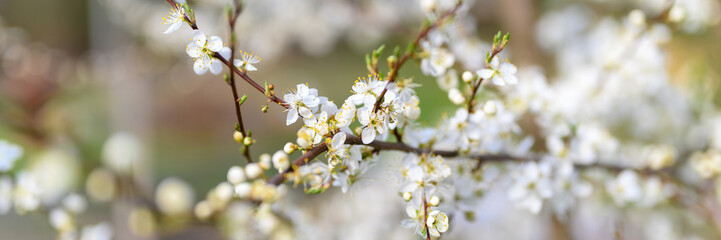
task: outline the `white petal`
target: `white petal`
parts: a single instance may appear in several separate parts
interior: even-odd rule
[[[312,117],[312,113],[309,108],[303,107],[299,107],[298,112],[299,110],[300,115],[304,118],[308,118]]]
[[[258,69],[252,65],[253,64],[247,63],[245,67],[246,70],[249,71],[255,71]]]
[[[226,47],[223,47],[219,52],[220,55],[227,60],[230,58],[231,52],[232,52],[230,48]]]
[[[201,49],[194,43],[196,42],[192,42],[188,44],[186,48],[186,52],[189,56],[193,58],[197,58],[200,57],[201,53]]]
[[[491,60],[490,65],[490,67],[494,69],[498,69],[500,62],[500,60],[498,56],[496,56]]]
[[[479,70],[477,73],[479,76],[480,77],[484,79],[488,79],[493,76],[494,72],[493,70],[489,69],[482,69],[483,70]]]
[[[174,23],[163,33],[165,34],[169,34],[177,30],[181,27],[183,22],[181,21],[179,21]]]
[[[506,74],[514,74],[518,71],[517,70],[516,66],[510,63],[505,63],[501,65],[499,71],[500,71]]]
[[[375,140],[376,135],[376,131],[372,128],[367,127],[363,129],[362,134],[362,141],[364,144],[368,144]]]
[[[285,125],[290,125],[294,123],[294,122],[298,120],[298,111],[294,109],[290,109],[289,111],[288,109],[288,115],[285,119]]]
[[[210,70],[212,74],[217,75],[221,73],[223,69],[223,65],[220,60],[213,58],[210,63]]]
[[[342,132],[339,132],[333,136],[331,144],[332,148],[337,149],[341,147],[345,142],[346,138],[346,134]]]
[[[517,84],[518,82],[518,80],[516,76],[514,75],[508,75],[504,77],[505,82],[511,85]]]
[[[308,95],[309,95],[309,90],[307,86],[303,84],[298,84],[297,86],[297,90],[296,94],[299,96],[304,97]]]
[[[199,30],[194,30],[192,33],[193,38],[192,36],[193,41],[197,46],[201,47],[205,46],[206,42],[207,42],[207,38],[204,33],[203,33]]]
[[[239,67],[244,63],[239,59],[234,59],[233,61],[233,65],[237,67]]]
[[[208,49],[209,49],[214,52],[218,52],[223,49],[223,43],[221,38],[217,36],[211,36],[208,43]]]
[[[505,86],[505,83],[503,79],[497,75],[495,76],[494,76],[492,80],[494,84],[498,85],[499,86]]]
[[[193,67],[194,71],[197,75],[201,75],[208,71],[208,67],[203,63],[204,61],[200,58],[196,60]]]

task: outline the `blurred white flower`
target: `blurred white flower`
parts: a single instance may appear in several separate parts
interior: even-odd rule
[[[84,226],[81,232],[80,240],[111,240],[113,236],[113,230],[110,224],[105,222],[103,222],[93,225]]]
[[[639,182],[638,176],[635,171],[631,170],[625,170],[620,173],[616,179],[611,180],[607,181],[606,185],[606,189],[609,194],[617,205],[622,207],[628,205],[626,204],[635,203],[641,200],[643,196],[643,190]]]
[[[128,174],[132,169],[134,164],[140,161],[143,155],[143,148],[141,140],[134,135],[124,132],[117,132],[110,136],[109,138],[105,143],[102,150],[103,162],[115,172]]]
[[[511,200],[515,201],[518,207],[524,208],[537,215],[541,211],[543,204],[543,200],[551,198],[553,195],[553,185],[550,179],[551,166],[545,162],[537,163],[531,162],[522,166],[518,174],[515,178],[515,182],[509,190],[508,195]]]
[[[23,155],[23,151],[21,147],[17,145],[11,143],[4,140],[0,140],[0,173],[5,172],[11,169],[16,161]]]
[[[239,184],[245,181],[245,174],[243,168],[239,166],[233,166],[228,170],[227,175],[227,181],[235,185]]]
[[[157,188],[155,196],[155,201],[160,211],[165,214],[173,216],[186,214],[191,212],[194,200],[194,194],[191,186],[181,179],[173,177],[169,177],[161,181]]]
[[[284,171],[290,167],[290,161],[288,156],[284,151],[280,150],[277,150],[272,156],[272,161],[273,165],[279,172],[279,173]]]
[[[77,193],[72,193],[65,197],[63,201],[63,208],[72,213],[76,215],[83,213],[87,208],[87,201],[85,197]]]
[[[427,58],[423,58],[421,61],[421,69],[424,74],[436,77],[440,76],[444,74],[448,68],[452,67],[455,61],[455,56],[445,48],[431,46],[428,42],[422,42],[422,44],[429,54]]]
[[[13,183],[11,178],[7,176],[2,176],[4,177],[0,177],[0,215],[4,215],[5,214],[11,209],[13,200]]]

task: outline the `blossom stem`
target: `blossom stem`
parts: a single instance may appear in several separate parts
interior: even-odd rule
[[[218,59],[224,64],[232,69],[232,71],[243,79],[257,90],[265,95],[265,88],[256,82],[246,74],[241,71],[237,68],[233,67],[233,64],[216,52],[213,57]],[[286,102],[272,94],[265,96],[270,100],[274,102],[287,109],[290,106]]]
[[[426,223],[428,220],[428,213],[429,208],[427,203],[425,194],[425,190],[423,188],[422,193],[422,201],[424,216],[424,220],[423,222],[426,236],[426,240],[431,240],[430,231],[429,233],[429,228]]]
[[[235,82],[235,75],[231,72],[229,75],[229,84],[231,88],[233,96],[236,115],[237,120],[239,129],[243,136],[248,136],[243,122],[242,113],[240,107],[239,100],[240,100],[239,96]],[[233,1],[234,10],[229,20],[230,41],[229,46],[231,50],[230,59],[234,59],[235,53],[235,44],[234,29],[237,18],[241,11],[241,6],[236,2],[238,1]],[[249,145],[243,143],[243,151],[242,151],[248,162],[253,162],[250,152]],[[236,67],[229,65],[229,70],[232,71]]]
[[[474,109],[474,102],[477,92],[480,88],[481,84],[485,80],[479,76],[478,80],[477,81],[473,86],[471,95],[470,95],[467,107],[468,114],[473,113]],[[491,55],[490,59],[492,59],[503,50],[504,46],[500,46],[496,49],[493,49]],[[489,67],[489,63],[486,63],[485,67],[487,68]]]

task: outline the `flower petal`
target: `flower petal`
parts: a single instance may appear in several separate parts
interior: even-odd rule
[[[210,62],[210,70],[212,74],[217,75],[221,73],[223,68],[221,61],[215,58],[213,58]]]
[[[286,120],[286,125],[290,125],[296,122],[298,118],[298,113],[296,109],[290,109],[288,112],[288,114]]]
[[[204,61],[200,58],[197,58],[195,62],[193,67],[194,71],[197,75],[202,75],[206,73],[208,69],[206,65],[205,67]]]
[[[209,49],[214,52],[218,52],[223,49],[223,43],[221,38],[217,36],[211,36],[208,42],[208,49]]]
[[[368,144],[375,140],[376,135],[376,131],[373,128],[367,127],[362,130],[362,141],[364,144]]]
[[[163,33],[165,34],[169,34],[177,30],[181,27],[183,22],[181,21],[179,21],[174,23]]]
[[[207,39],[206,35],[199,30],[194,30],[192,33],[192,37],[193,41],[197,46],[202,47],[206,45]]]
[[[201,49],[194,43],[196,42],[192,42],[188,44],[186,48],[186,52],[189,56],[193,58],[197,58],[201,56]]]

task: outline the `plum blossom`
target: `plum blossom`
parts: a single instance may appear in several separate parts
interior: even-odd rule
[[[294,124],[297,120],[299,115],[304,118],[309,118],[313,116],[312,112],[317,108],[320,103],[320,100],[317,95],[317,90],[314,88],[308,88],[308,86],[303,84],[297,84],[295,92],[289,93],[284,95],[283,99],[288,105],[288,112],[286,120],[286,125]]]
[[[494,56],[491,61],[488,65],[487,68],[477,71],[477,73],[481,78],[486,79],[492,79],[493,83],[499,86],[504,86],[507,84],[512,85],[517,84],[518,80],[515,75],[517,71],[516,66],[508,62],[501,62],[498,56]]]
[[[217,75],[222,71],[223,65],[221,61],[214,57],[214,53],[219,53],[223,58],[228,59],[231,52],[230,48],[224,46],[221,38],[217,36],[211,36],[209,39],[204,33],[199,30],[194,30],[192,34],[192,41],[187,45],[186,52],[190,57],[194,58],[195,62],[193,67],[196,74],[201,75],[205,73],[210,69],[211,73]]]
[[[245,71],[255,71],[258,69],[252,64],[258,64],[261,60],[261,59],[255,55],[251,53],[241,51],[242,54],[241,59],[235,59],[233,63],[234,65],[235,66],[240,68],[244,70]]]
[[[446,232],[448,229],[448,218],[445,213],[436,210],[429,212],[428,218],[426,222],[430,235],[434,237],[440,237],[440,233]]]
[[[168,18],[163,17],[163,24],[170,24],[169,28],[163,33],[165,34],[169,34],[175,31],[181,27],[184,21],[185,11],[183,4],[178,4],[173,7],[170,11],[167,17]]]
[[[380,95],[385,85],[384,81],[380,81],[378,75],[369,75],[367,79],[359,77],[355,82],[352,88],[354,94],[347,98],[357,105],[363,104],[365,106],[374,106],[376,99],[376,97]]]
[[[522,166],[521,171],[517,177],[516,177],[514,185],[509,190],[508,195],[511,200],[515,201],[518,207],[524,208],[537,215],[541,211],[543,204],[543,200],[551,198],[553,195],[553,185],[550,178],[551,168],[549,164],[544,162],[540,163],[531,162]]]

